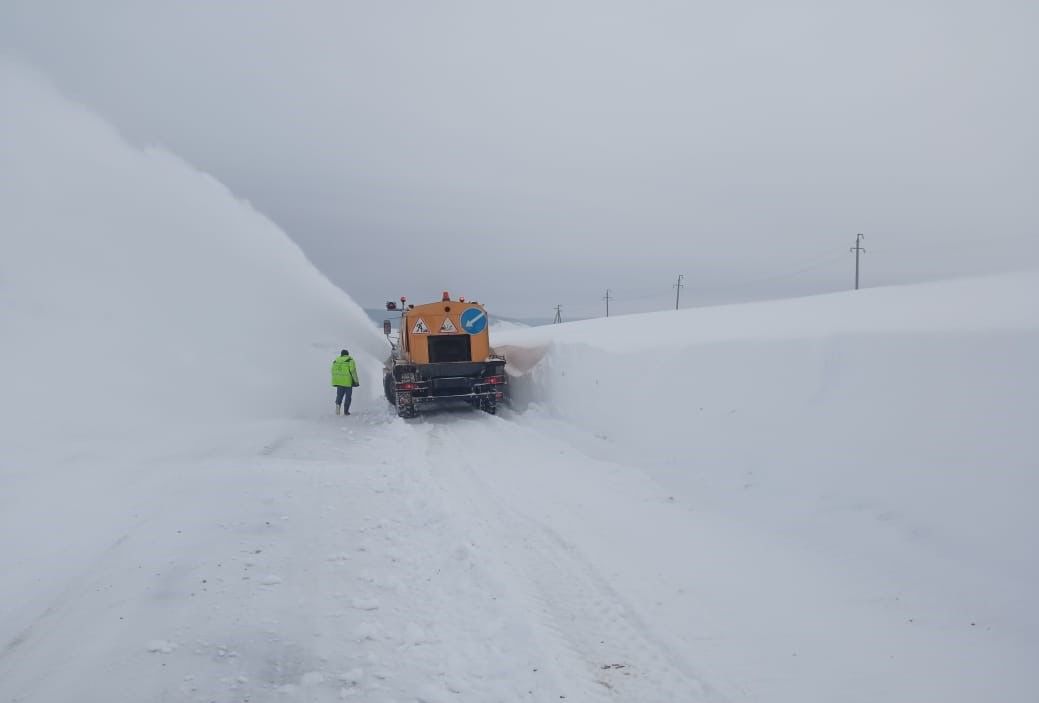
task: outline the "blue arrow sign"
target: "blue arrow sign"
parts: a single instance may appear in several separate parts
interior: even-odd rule
[[[478,308],[469,308],[462,313],[460,319],[461,324],[464,330],[470,334],[479,334],[484,330],[487,324],[487,317],[486,312]]]

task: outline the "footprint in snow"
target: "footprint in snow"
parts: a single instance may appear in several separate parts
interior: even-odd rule
[[[171,654],[177,647],[177,644],[164,640],[151,640],[146,646],[146,650],[151,653]]]

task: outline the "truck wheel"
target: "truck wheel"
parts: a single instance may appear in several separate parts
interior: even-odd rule
[[[482,411],[489,414],[494,415],[496,414],[496,401],[493,399],[487,399],[481,401],[479,406]]]

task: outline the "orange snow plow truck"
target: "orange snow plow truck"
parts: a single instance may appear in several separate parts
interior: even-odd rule
[[[399,329],[396,341],[392,339],[392,326],[389,320],[384,322],[384,329],[393,350],[384,367],[384,389],[387,400],[396,407],[397,414],[404,418],[412,418],[422,411],[451,404],[467,404],[491,414],[495,413],[499,402],[505,401],[507,384],[505,369],[506,360],[491,349],[489,339],[489,322],[487,312],[479,303],[462,298],[454,299],[445,291],[440,302],[412,306],[402,296],[399,309],[396,302],[387,302],[388,311],[400,311]]]

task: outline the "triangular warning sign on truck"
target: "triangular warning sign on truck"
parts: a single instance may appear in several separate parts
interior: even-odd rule
[[[457,332],[457,328],[454,325],[450,318],[445,318],[444,322],[440,328],[440,333],[452,333]]]
[[[428,327],[422,318],[419,318],[413,328],[412,331],[413,334],[427,334],[430,332]]]

